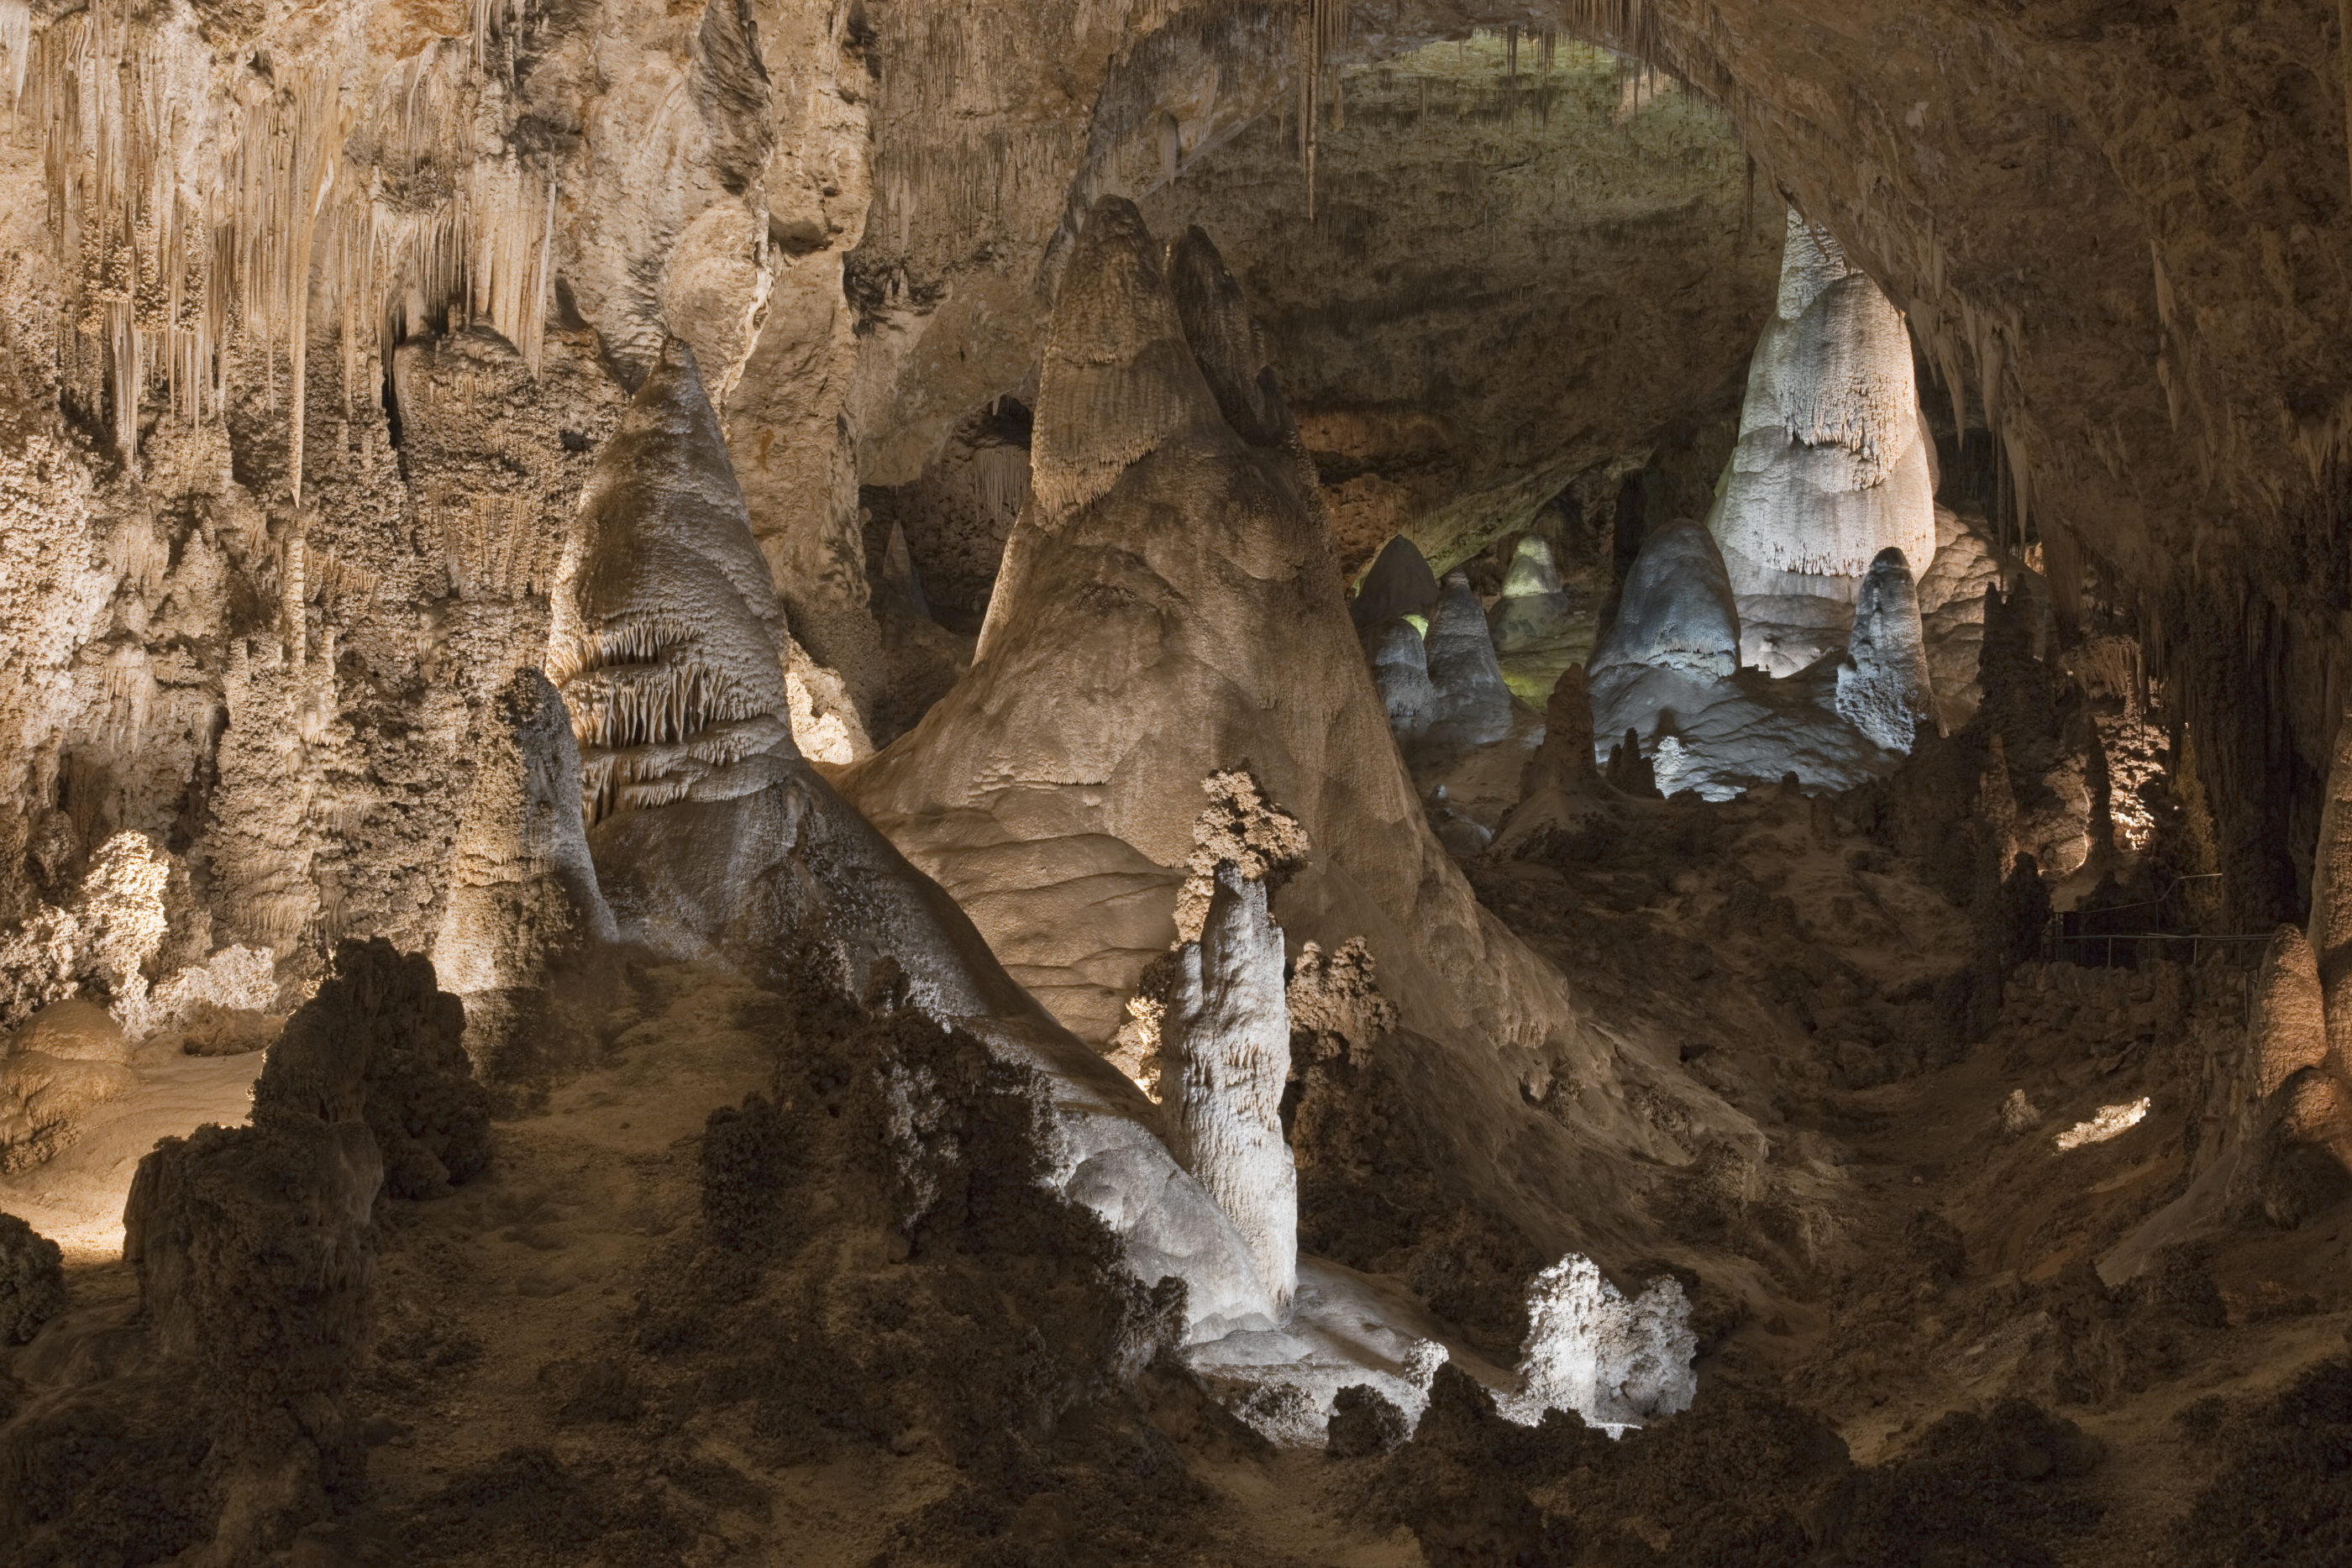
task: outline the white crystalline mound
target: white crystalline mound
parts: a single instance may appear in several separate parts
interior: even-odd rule
[[[1623,1429],[1688,1409],[1696,1395],[1696,1336],[1689,1324],[1689,1306],[1677,1281],[1661,1277],[1630,1301],[1605,1279],[1591,1259],[1572,1253],[1537,1277],[1530,1292],[1530,1323],[1516,1386],[1496,1400],[1501,1414],[1523,1425],[1537,1425],[1548,1409],[1573,1410],[1587,1422],[1620,1435]]]
[[[1621,665],[1643,665],[1704,680],[1728,677],[1738,666],[1740,638],[1738,616],[1722,556],[1705,528],[1682,519],[1659,528],[1647,538],[1626,577],[1615,619],[1596,644],[1588,668],[1594,675]]]

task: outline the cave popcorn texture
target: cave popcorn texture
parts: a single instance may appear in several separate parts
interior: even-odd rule
[[[1691,1366],[1697,1343],[1689,1322],[1689,1306],[1679,1283],[1670,1276],[1658,1279],[1629,1301],[1589,1258],[1573,1253],[1538,1276],[1529,1291],[1530,1323],[1515,1386],[1497,1398],[1498,1410],[1521,1425],[1537,1425],[1548,1409],[1570,1410],[1614,1436],[1655,1418],[1689,1410],[1696,1393],[1696,1376]]]

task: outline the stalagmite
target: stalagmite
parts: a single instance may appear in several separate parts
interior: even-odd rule
[[[1549,541],[1531,533],[1517,543],[1496,602],[1487,611],[1489,625],[1497,652],[1509,653],[1556,642],[1572,630],[1573,600],[1564,591]]]
[[[1171,1150],[1236,1222],[1279,1312],[1286,1312],[1297,1284],[1297,1172],[1283,1131],[1278,1107],[1290,1064],[1290,1021],[1285,995],[1283,933],[1269,915],[1266,883],[1227,860],[1219,863],[1201,936],[1178,948],[1174,978],[1162,1019],[1160,1085],[1171,1116]]]
[[[1528,801],[1542,791],[1556,790],[1572,795],[1586,792],[1599,781],[1592,713],[1584,665],[1570,664],[1557,679],[1546,706],[1544,737],[1521,780],[1521,799]]]
[[[1738,666],[1740,622],[1724,559],[1706,529],[1686,519],[1656,529],[1644,542],[1622,586],[1616,617],[1596,644],[1589,667],[1595,678],[1616,665],[1646,665],[1704,680],[1727,679]]]
[[[1032,448],[1032,490],[1041,523],[1050,528],[1108,489],[1130,465],[1160,447],[1223,424],[1216,400],[1189,348],[1158,252],[1130,204],[1098,217],[1080,242],[1093,265],[1073,262],[1047,337]],[[989,633],[983,631],[981,657],[989,652]]]
[[[1690,1366],[1698,1348],[1683,1288],[1672,1276],[1662,1276],[1631,1301],[1605,1278],[1591,1259],[1573,1253],[1539,1275],[1530,1288],[1528,1329],[1516,1386],[1496,1401],[1501,1413],[1524,1425],[1538,1425],[1548,1410],[1572,1411],[1617,1437],[1625,1429],[1690,1408],[1696,1393],[1696,1375]]]
[[[1150,1105],[1118,1071],[1057,1026],[1001,966],[961,908],[908,862],[800,757],[785,718],[790,699],[782,670],[783,619],[689,347],[670,339],[597,460],[557,585],[550,666],[579,737],[593,864],[623,938],[677,957],[719,956],[775,985],[794,986],[810,951],[832,965],[856,996],[880,972],[895,976],[912,1009],[962,1026],[1037,1074],[1056,1128],[1058,1187],[1104,1218],[1140,1279],[1185,1281],[1189,1332],[1204,1337],[1275,1320],[1273,1301],[1240,1232],[1150,1130]]]
[[[915,729],[845,775],[844,789],[970,910],[995,952],[1085,1038],[1113,1049],[1144,973],[1177,937],[1171,896],[1189,866],[1198,780],[1241,759],[1311,836],[1312,848],[1281,894],[1286,938],[1331,949],[1359,936],[1381,955],[1381,985],[1400,1013],[1398,1068],[1494,1135],[1461,1152],[1462,1180],[1480,1191],[1518,1190],[1533,1152],[1565,1135],[1560,1122],[1531,1110],[1528,1083],[1583,1074],[1594,1043],[1559,977],[1487,916],[1435,833],[1398,749],[1342,591],[1332,544],[1288,450],[1254,445],[1223,417],[1197,364],[1174,360],[1164,325],[1174,311],[1152,288],[1154,245],[1126,202],[1105,197],[1072,251],[1049,338],[1034,440],[1062,476],[1088,475],[1085,504],[1068,507],[1043,480],[1008,549],[982,657]],[[1124,404],[1170,411],[1148,452],[1137,452],[1125,421],[1091,428],[1079,386],[1124,385],[1147,377],[1165,384]],[[1613,1147],[1652,1135],[1610,1104],[1581,1111],[1580,1147]],[[1484,613],[1465,589],[1469,628],[1486,644]],[[1548,1237],[1552,1221],[1529,1204],[1528,1224]]]
[[[1511,732],[1512,703],[1483,610],[1465,576],[1457,572],[1446,577],[1431,617],[1426,640],[1427,670],[1436,695],[1420,742],[1424,748],[1440,753],[1465,751],[1500,740]]]
[[[1399,534],[1389,540],[1361,581],[1349,606],[1351,618],[1359,627],[1370,628],[1409,614],[1427,618],[1439,597],[1439,584],[1425,558],[1410,538]]]
[[[2274,1124],[2283,1142],[2324,1149],[2352,1173],[2352,1086],[2336,1069],[2329,1047],[2330,1028],[2317,961],[2303,930],[2283,925],[2273,935],[2253,984],[2246,1089],[2249,1146],[2257,1146],[2264,1130]],[[2258,1182],[2263,1170],[2258,1164],[2248,1172]]]
[[[1937,547],[1930,455],[1920,424],[1910,337],[1901,318],[1868,276],[1852,267],[1832,237],[1790,211],[1777,308],[1752,360],[1737,447],[1707,526],[1719,544],[1746,627],[1742,660],[1779,675],[1792,673],[1838,639],[1869,565],[1885,548],[1899,549],[1916,571],[1925,570]]]
[[[1401,743],[1417,741],[1429,727],[1439,699],[1428,670],[1426,643],[1422,631],[1409,621],[1397,618],[1366,632],[1373,679],[1395,735]]]
[[[541,671],[526,667],[500,690],[475,751],[473,782],[451,855],[449,895],[431,956],[440,984],[465,1000],[467,1051],[484,1078],[497,1076],[506,1047],[531,1023],[536,1000],[551,968],[577,961],[594,944],[610,944],[617,933],[597,884],[581,816],[583,792],[577,747],[562,701]]]
[[[1899,549],[1890,546],[1874,559],[1860,591],[1847,654],[1837,671],[1836,711],[1873,741],[1892,751],[1909,752],[1918,724],[1938,724],[1916,586],[1907,562]]]

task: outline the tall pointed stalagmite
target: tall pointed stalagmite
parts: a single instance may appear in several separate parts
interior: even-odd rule
[[[826,952],[859,995],[886,958],[907,977],[913,1006],[969,1029],[999,1051],[1038,1071],[1059,1130],[1060,1185],[1118,1233],[1140,1278],[1183,1278],[1195,1333],[1274,1322],[1277,1311],[1238,1231],[1151,1131],[1153,1111],[1130,1082],[1056,1025],[1003,970],[962,911],[867,824],[800,756],[792,738],[781,659],[783,620],[689,348],[670,339],[596,465],[558,584],[550,667],[572,711],[593,822],[588,842],[622,937],[679,956],[719,956],[775,984],[796,983],[793,957],[812,945]]]
[[[1100,1044],[1113,1037],[1145,966],[1169,948],[1202,778],[1244,764],[1302,821],[1315,847],[1284,894],[1286,935],[1331,946],[1364,936],[1420,1050],[1399,1057],[1406,1078],[1459,1109],[1454,1125],[1481,1128],[1464,1161],[1515,1206],[1582,1161],[1652,1136],[1617,1106],[1593,1100],[1578,1154],[1566,1151],[1558,1121],[1528,1113],[1528,1084],[1599,1073],[1563,980],[1486,914],[1425,822],[1344,601],[1328,532],[1295,452],[1251,441],[1223,416],[1213,387],[1257,386],[1248,422],[1269,418],[1270,382],[1225,371],[1205,377],[1181,327],[1199,334],[1220,367],[1244,335],[1216,316],[1240,308],[1238,290],[1202,284],[1214,254],[1198,235],[1186,239],[1187,314],[1178,311],[1155,245],[1129,203],[1106,197],[1075,248],[1048,336],[1036,431],[1040,478],[1013,538],[975,667],[910,733],[848,774],[843,788],[913,859],[949,886],[1011,968],[1076,1031]],[[1595,1198],[1561,1188],[1523,1208],[1534,1235],[1558,1233],[1566,1205]]]

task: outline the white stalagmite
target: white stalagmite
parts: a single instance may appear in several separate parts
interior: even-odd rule
[[[1806,624],[1853,602],[1871,561],[1891,546],[1922,570],[1937,550],[1931,455],[1920,424],[1910,339],[1903,319],[1867,275],[1851,266],[1834,238],[1790,211],[1777,307],[1751,361],[1738,444],[1709,520],[1747,621]],[[1759,656],[1759,628],[1753,625],[1746,659],[1786,674]],[[1779,608],[1745,603],[1750,599],[1800,601]],[[1831,601],[1809,613],[1803,601]]]
[[[1432,614],[1425,641],[1428,678],[1434,688],[1434,700],[1422,740],[1423,747],[1445,751],[1465,750],[1498,741],[1510,733],[1513,706],[1482,606],[1463,573],[1447,575]]]
[[[1610,1429],[1611,1434],[1690,1408],[1697,1382],[1691,1364],[1697,1349],[1687,1301],[1677,1281],[1662,1276],[1630,1301],[1604,1277],[1591,1259],[1572,1253],[1538,1276],[1529,1295],[1530,1322],[1516,1386],[1496,1401],[1500,1413],[1523,1425],[1537,1425],[1547,1409],[1573,1410],[1589,1423]]]
[[[1283,933],[1269,915],[1267,884],[1226,861],[1218,865],[1202,934],[1176,951],[1177,973],[1161,1022],[1161,1086],[1171,1113],[1171,1149],[1238,1227],[1278,1312],[1286,1312],[1297,1286],[1297,1170],[1280,1123],[1279,1104],[1289,1066],[1289,1016],[1285,989]]]
[[[1645,539],[1623,583],[1616,616],[1596,645],[1589,667],[1594,677],[1617,665],[1644,665],[1672,671],[1696,680],[1714,681],[1728,677],[1737,667],[1740,620],[1721,554],[1705,529],[1685,519],[1657,528]],[[1599,733],[1613,741],[1617,731],[1601,725]]]
[[[1916,590],[1908,563],[1900,550],[1891,546],[1874,560],[1858,599],[1847,655],[1837,671],[1836,711],[1876,744],[1894,751],[1909,753],[1918,724],[1937,724],[1937,711]]]

